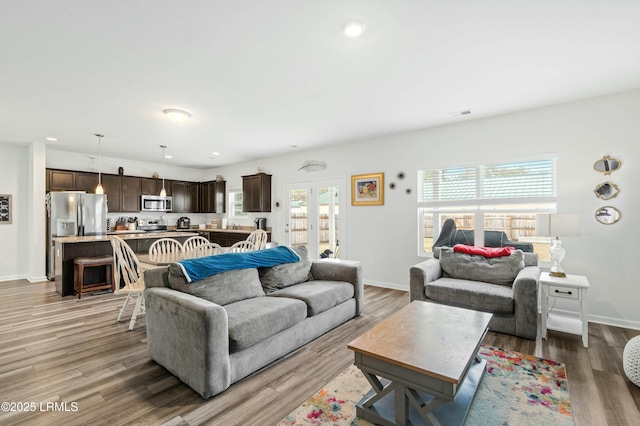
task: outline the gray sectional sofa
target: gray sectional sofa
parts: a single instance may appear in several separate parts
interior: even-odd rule
[[[363,309],[363,284],[361,267],[332,261],[310,261],[304,258],[299,262],[266,268],[241,269],[218,274],[201,281],[187,283],[174,263],[166,268],[148,270],[144,272],[148,353],[151,358],[171,372],[203,397],[208,398],[223,391],[236,382],[361,313]]]
[[[538,312],[537,282],[540,272],[537,263],[537,255],[516,250],[509,256],[490,259],[480,256],[454,252],[451,248],[444,248],[440,251],[439,258],[433,258],[417,264],[410,268],[410,300],[421,300],[487,312],[494,314],[489,326],[490,330],[509,334],[528,339],[535,339],[537,334]]]

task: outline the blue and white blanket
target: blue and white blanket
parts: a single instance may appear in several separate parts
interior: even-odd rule
[[[288,247],[284,246],[277,246],[277,247],[247,252],[237,253],[228,253],[198,258],[187,259],[177,262],[188,282],[198,281],[219,273],[240,269],[264,267],[269,267],[285,263],[293,263],[301,260],[298,254]]]

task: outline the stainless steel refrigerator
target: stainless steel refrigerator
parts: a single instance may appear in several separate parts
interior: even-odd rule
[[[47,258],[47,275],[50,280],[54,280],[55,255],[53,238],[69,236],[107,235],[107,199],[105,194],[92,194],[76,191],[67,191],[65,192],[52,192],[48,193],[49,201],[48,215]]]

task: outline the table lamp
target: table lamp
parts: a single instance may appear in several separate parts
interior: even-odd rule
[[[549,250],[550,256],[553,264],[550,270],[550,276],[559,277],[567,277],[564,271],[560,264],[565,256],[566,252],[559,237],[572,237],[580,235],[580,222],[578,214],[541,214],[536,216],[536,236],[544,236],[555,237],[551,242]]]

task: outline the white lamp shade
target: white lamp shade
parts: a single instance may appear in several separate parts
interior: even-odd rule
[[[581,232],[580,229],[580,219],[578,214],[541,214],[536,216],[536,236],[569,237],[579,236]]]

